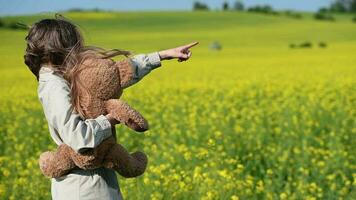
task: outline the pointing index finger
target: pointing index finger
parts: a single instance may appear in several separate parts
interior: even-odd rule
[[[193,42],[193,43],[183,46],[184,49],[188,49],[197,45],[198,44],[200,43],[198,42]]]

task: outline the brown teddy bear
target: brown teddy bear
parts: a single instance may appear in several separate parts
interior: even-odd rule
[[[71,82],[74,95],[72,90],[72,98],[74,98],[74,109],[84,118],[93,118],[110,113],[116,120],[132,129],[141,132],[148,130],[148,122],[135,110],[118,98],[122,95],[123,88],[129,85],[133,78],[134,73],[131,61],[128,59],[116,62],[110,59],[103,58],[93,51],[85,51],[82,56],[82,62],[74,68],[75,72]],[[82,169],[92,169],[100,167],[110,168],[115,170],[124,177],[135,177],[144,173],[147,165],[147,158],[145,154],[138,151],[131,154],[121,145],[116,142],[115,131],[115,127],[112,127],[113,136],[103,141],[100,145],[93,149],[88,150],[83,153],[77,153],[72,148],[65,144],[60,145],[56,152],[45,152],[41,154],[39,162],[42,173],[49,177],[56,178],[64,175],[74,168],[78,167]]]

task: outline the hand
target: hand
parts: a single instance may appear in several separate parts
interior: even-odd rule
[[[109,123],[110,121],[111,126],[115,126],[115,125],[120,123],[121,122],[117,121],[110,113],[104,116],[108,119]]]
[[[165,50],[158,52],[160,56],[161,60],[167,60],[177,58],[178,60],[178,62],[186,61],[187,60],[191,57],[192,53],[189,49],[194,46],[195,46],[200,43],[198,42],[193,42],[193,43],[186,45],[170,49]]]

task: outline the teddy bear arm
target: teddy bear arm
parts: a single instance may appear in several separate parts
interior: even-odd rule
[[[136,131],[141,132],[148,130],[148,123],[146,119],[137,111],[131,107],[126,103],[123,101],[119,99],[111,99],[107,101],[106,102],[106,109],[108,113],[112,114],[113,117],[130,128]]]
[[[41,154],[40,157],[39,162],[40,168],[43,174],[48,177],[54,178],[58,178],[66,174],[75,167],[75,165],[72,159],[71,155],[73,150],[67,145],[63,144],[58,147],[57,151],[48,151]]]
[[[126,178],[130,178],[135,177],[142,175],[145,171],[147,166],[147,156],[142,152],[138,151],[131,154],[121,145],[119,144],[115,144],[109,151],[106,155],[103,164],[104,167],[113,169],[117,171],[120,175]]]
[[[102,141],[97,147],[89,149],[84,152],[79,153],[74,151],[73,151],[71,156],[73,161],[75,165],[82,169],[88,170],[91,169],[95,169],[103,166],[102,163],[106,154],[112,146],[116,144],[116,140],[115,137],[111,136],[110,137]]]

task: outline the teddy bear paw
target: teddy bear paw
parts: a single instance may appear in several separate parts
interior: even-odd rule
[[[55,153],[51,152],[45,152],[40,155],[39,163],[40,167],[40,168],[42,172],[45,176],[51,177],[51,175],[52,175],[50,171],[51,169],[49,164],[53,162],[53,154]]]

